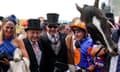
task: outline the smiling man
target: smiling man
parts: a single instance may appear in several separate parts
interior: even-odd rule
[[[45,60],[44,60],[46,64],[45,65],[46,71],[44,72],[53,72],[57,69],[61,70],[60,71],[60,72],[64,72],[67,68],[67,49],[65,43],[65,34],[61,34],[63,33],[58,32],[58,26],[59,26],[57,22],[58,20],[59,14],[55,13],[48,13],[47,16],[48,25],[47,26],[47,32],[44,36],[40,37],[42,44],[44,48],[45,54]]]
[[[43,49],[43,48],[40,41],[39,42],[40,32],[40,20],[36,19],[29,19],[28,22],[28,26],[25,30],[26,32],[27,38],[23,39],[25,46],[26,49],[29,56],[30,62],[30,71],[33,72],[44,72],[43,69],[44,69],[43,66],[43,60],[44,62],[43,57],[43,51],[42,53]]]

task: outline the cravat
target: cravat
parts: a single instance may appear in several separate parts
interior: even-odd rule
[[[56,44],[57,44],[57,41],[55,36],[53,34],[52,38],[54,39],[53,43]]]

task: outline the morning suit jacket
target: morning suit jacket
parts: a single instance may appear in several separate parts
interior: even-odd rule
[[[65,39],[66,35],[64,34],[59,33],[59,39],[61,43],[59,47],[60,49],[58,54],[56,55],[53,50],[51,46],[51,42],[48,37],[47,32],[45,35],[40,37],[41,44],[43,45],[44,49],[45,57],[44,62],[45,60],[45,66],[46,70],[45,68],[46,71],[44,72],[53,72],[55,65],[56,61],[63,62],[61,63],[67,64],[67,50],[65,42]],[[61,66],[59,67],[63,67],[63,68],[65,67]]]
[[[42,50],[43,52],[43,48],[40,41],[38,41],[39,47],[42,53],[40,62],[40,65],[38,65],[36,57],[34,51],[30,42],[27,38],[23,39],[23,41],[25,45],[25,47],[29,56],[30,62],[30,68],[31,72],[45,72],[43,71],[44,67],[43,65],[44,65],[43,53]]]

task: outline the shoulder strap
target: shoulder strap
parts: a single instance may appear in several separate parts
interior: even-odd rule
[[[95,57],[97,57],[98,53],[102,50],[103,47],[102,47],[95,53]]]

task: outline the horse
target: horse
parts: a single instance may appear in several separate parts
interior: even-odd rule
[[[106,55],[105,58],[105,72],[108,72],[109,71],[110,61],[111,57],[114,56],[118,55],[117,48],[118,50],[118,46],[117,43],[114,42],[111,36],[111,30],[110,26],[111,24],[102,12],[103,11],[98,8],[99,4],[99,0],[95,0],[95,2],[93,6],[85,5],[84,6],[82,9],[77,3],[76,6],[77,10],[81,13],[81,19],[84,23],[85,22],[87,30],[94,42],[96,44],[98,40],[101,44],[102,44],[107,51],[105,55]]]
[[[116,48],[117,50],[117,44],[113,41],[111,37],[111,33],[110,26],[105,16],[103,15],[105,14],[102,14],[101,10],[96,7],[95,6],[97,5],[91,6],[86,5],[82,8],[80,8],[76,3],[76,6],[78,10],[81,14],[81,20],[85,22],[88,32],[89,33],[90,33],[92,38],[94,42],[99,41],[105,46],[110,53],[112,53]],[[95,21],[97,21],[98,19],[98,22],[95,23]],[[95,19],[96,17],[96,20]]]

